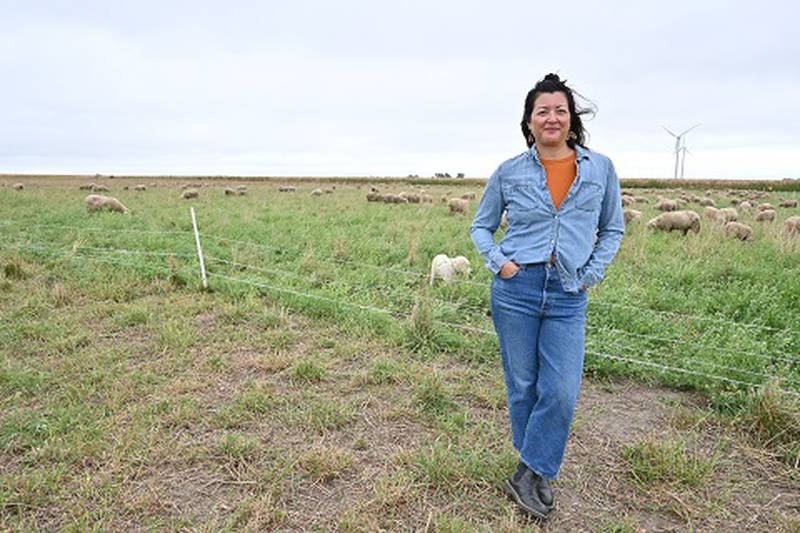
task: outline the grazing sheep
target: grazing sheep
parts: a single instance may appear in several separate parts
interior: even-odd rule
[[[761,211],[771,210],[775,210],[775,208],[769,203],[763,203],[759,205],[758,206],[758,210]]]
[[[647,197],[641,196],[635,196],[635,202],[638,203],[649,203],[649,199]]]
[[[447,203],[448,199],[448,196],[446,195],[442,195],[440,198],[440,202],[443,203]]]
[[[737,220],[738,216],[736,209],[732,208],[724,208],[718,209],[707,205],[704,209],[704,214],[710,219],[724,224],[728,222]]]
[[[379,190],[379,189],[373,186],[370,187],[370,192],[377,193],[381,192]]]
[[[237,192],[234,188],[230,187],[225,187],[224,190],[224,195],[227,196],[232,196],[237,194]]]
[[[458,256],[450,259],[446,254],[438,254],[433,259],[431,263],[431,267],[429,283],[433,284],[436,277],[443,279],[446,283],[450,283],[457,274],[463,274],[467,275],[471,273],[471,267],[468,259],[463,256]]]
[[[407,199],[399,195],[395,194],[386,194],[381,196],[384,203],[392,203],[401,204],[408,203]]]
[[[675,200],[663,199],[659,199],[655,207],[657,210],[664,211],[678,211],[678,202]]]
[[[716,206],[716,205],[715,201],[711,198],[706,196],[699,199],[698,202],[701,206],[712,206],[712,207]]]
[[[198,198],[199,196],[199,192],[195,189],[187,189],[182,192],[181,197],[181,198],[186,199]]]
[[[113,197],[92,194],[87,196],[84,200],[87,206],[88,211],[92,212],[105,210],[117,212],[125,214],[129,214],[129,209],[122,204],[119,200]]]
[[[621,196],[622,205],[623,207],[627,207],[634,204],[636,202],[634,197],[625,195]]]
[[[625,208],[623,211],[625,225],[632,221],[639,220],[642,216],[642,212],[637,210]]]
[[[432,196],[427,194],[422,194],[420,197],[421,203],[429,203],[433,204],[434,200]]]
[[[377,192],[372,191],[368,193],[367,192],[366,198],[368,202],[379,202],[383,200],[383,195]]]
[[[462,199],[469,200],[476,199],[476,193],[474,192],[470,192],[463,194],[459,197]]]
[[[104,185],[95,185],[92,190],[95,192],[110,192],[110,189]]]
[[[662,214],[652,219],[647,223],[647,227],[653,229],[658,229],[669,232],[676,230],[681,230],[685,236],[689,230],[699,233],[700,229],[700,218],[698,214],[693,211],[675,211]]]
[[[448,207],[451,214],[455,213],[459,213],[466,214],[469,207],[469,201],[465,199],[459,198],[451,198],[448,202]]]
[[[734,221],[730,221],[725,224],[724,231],[726,235],[731,237],[735,237],[741,240],[750,240],[752,236],[752,228],[744,224]]]
[[[235,189],[237,195],[246,195],[248,191],[248,189],[246,185],[238,185]]]
[[[24,184],[18,182],[13,185],[13,188],[16,190],[23,190],[24,188]]]
[[[776,213],[776,210],[765,210],[758,213],[755,217],[755,221],[758,222],[774,221]]]
[[[279,192],[295,192],[297,187],[293,186],[289,186],[285,185],[283,186],[279,186],[279,189],[278,187]]]
[[[136,191],[146,191],[147,187],[143,184],[139,184],[134,187],[135,192]]]
[[[800,216],[793,216],[788,218],[784,221],[783,230],[784,234],[787,236],[797,235],[800,236]]]
[[[310,194],[312,196],[321,196],[323,193],[322,189],[318,188],[313,190],[312,190]]]
[[[798,206],[798,200],[794,199],[789,199],[787,200],[783,200],[779,205],[780,207],[789,208],[793,208]]]
[[[404,198],[406,199],[408,203],[419,203],[421,202],[421,198],[419,194],[415,193],[411,193],[403,191],[404,192],[399,193],[399,196]]]
[[[123,185],[123,190],[126,191],[127,191],[131,188],[127,185],[125,185],[124,187]]]
[[[87,183],[89,184],[84,184],[79,186],[79,189],[82,190],[94,190],[96,186],[96,184],[94,183]]]
[[[744,200],[738,203],[738,207],[743,210],[749,210],[753,208],[753,204],[749,201],[748,200]]]

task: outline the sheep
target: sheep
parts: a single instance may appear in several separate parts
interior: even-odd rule
[[[20,190],[20,191],[24,189],[24,184],[19,182],[13,185],[13,188],[16,190]]]
[[[295,186],[281,185],[283,186],[279,186],[279,192],[293,192],[297,191]]]
[[[746,200],[742,200],[742,201],[738,203],[738,207],[743,210],[749,210],[753,208],[753,204],[750,201]]]
[[[638,203],[649,203],[649,199],[647,197],[641,196],[634,196],[635,202]]]
[[[632,221],[639,220],[642,216],[642,212],[637,210],[625,208],[623,211],[625,225]]]
[[[469,201],[465,199],[459,198],[451,198],[448,202],[448,206],[450,214],[459,213],[465,214],[469,207]]]
[[[707,205],[704,209],[704,214],[709,218],[717,222],[724,223],[737,220],[738,216],[736,209],[732,208],[724,208],[718,209]]]
[[[406,199],[408,203],[419,203],[421,202],[421,198],[419,194],[415,193],[411,193],[403,191],[403,192],[399,193],[399,196]]]
[[[333,194],[335,189],[335,186],[331,188],[325,188],[323,189],[323,193],[328,194]]]
[[[248,191],[248,189],[246,185],[238,185],[235,189],[237,195],[246,195]]]
[[[92,190],[95,192],[110,192],[110,189],[104,185],[95,185]]]
[[[789,208],[797,207],[798,205],[798,200],[794,199],[786,199],[788,200],[783,200],[779,205],[780,207]]]
[[[181,197],[181,198],[186,199],[198,198],[199,196],[199,192],[195,189],[187,189],[182,192]]]
[[[698,214],[693,211],[674,211],[672,212],[664,213],[652,219],[647,223],[647,227],[653,229],[658,229],[669,232],[676,230],[681,230],[685,236],[689,230],[699,233],[700,229],[700,218]]]
[[[752,228],[744,224],[734,221],[730,221],[725,224],[724,231],[727,236],[731,237],[735,237],[741,240],[750,240],[752,236]]]
[[[379,202],[383,200],[383,195],[377,192],[372,191],[366,194],[366,198],[368,202]]]
[[[234,188],[230,187],[225,187],[223,192],[225,196],[232,196],[237,194],[237,192]]]
[[[421,203],[431,203],[431,205],[434,201],[432,196],[427,194],[422,194],[420,197]]]
[[[321,196],[323,193],[322,189],[318,188],[313,190],[312,190],[310,194],[312,196]]]
[[[763,203],[758,205],[758,210],[761,211],[771,210],[775,210],[775,208],[769,203]]]
[[[776,210],[765,210],[758,213],[755,217],[755,221],[758,222],[774,221],[776,213]]]
[[[711,198],[706,196],[707,197],[700,198],[698,201],[699,205],[704,206],[710,206],[715,207],[716,205],[715,201]]]
[[[125,185],[124,187],[123,185],[123,190],[126,191],[127,191],[131,188],[127,185]]]
[[[443,279],[446,283],[450,283],[457,274],[469,275],[471,271],[469,260],[463,256],[459,256],[450,258],[445,254],[438,254],[433,259],[431,263],[431,268],[429,282],[432,286],[436,277]]]
[[[408,203],[407,199],[399,195],[395,194],[386,194],[381,196],[384,203],[394,203],[401,204]]]
[[[623,207],[627,207],[634,204],[636,202],[634,198],[632,196],[622,195],[621,198],[622,205]]]
[[[130,213],[129,209],[122,204],[119,200],[113,197],[93,194],[89,194],[84,200],[87,206],[89,212],[106,210],[127,214]]]
[[[463,194],[459,197],[462,199],[469,200],[476,199],[476,193],[474,192],[470,192]]]
[[[79,186],[79,189],[82,190],[95,190],[93,189],[97,186],[96,185],[95,183],[90,183],[86,184],[83,184]]]
[[[788,218],[784,221],[783,230],[784,234],[787,236],[797,235],[800,236],[800,216],[793,216]]]
[[[662,198],[658,200],[658,201],[655,207],[657,210],[664,211],[678,211],[678,202],[675,200],[664,199]]]
[[[135,192],[136,191],[146,191],[147,187],[143,184],[139,184],[134,187]]]

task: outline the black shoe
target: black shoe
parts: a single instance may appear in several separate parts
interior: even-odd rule
[[[505,490],[525,512],[535,517],[542,519],[546,518],[552,508],[552,493],[546,480],[538,475],[527,467],[524,463],[520,462],[517,472],[505,482]],[[545,488],[551,502],[549,506],[542,501],[540,494],[542,485]]]

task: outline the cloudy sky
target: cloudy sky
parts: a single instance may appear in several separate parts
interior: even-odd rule
[[[611,156],[621,177],[672,177],[674,141],[661,127],[678,132],[700,123],[687,137],[686,178],[800,178],[800,40],[795,37],[800,5],[792,1],[643,1],[493,2],[467,0],[384,2],[375,0],[303,1],[0,1],[0,172],[283,175],[430,175],[437,171],[487,177],[500,162],[526,149],[519,128],[525,93],[547,72],[557,72],[597,106],[598,113],[587,125],[590,148]]]

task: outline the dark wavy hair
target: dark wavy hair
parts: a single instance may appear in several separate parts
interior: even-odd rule
[[[529,149],[536,142],[528,125],[536,98],[543,93],[562,92],[566,97],[570,114],[570,135],[567,140],[568,147],[574,149],[576,144],[585,147],[588,134],[584,128],[582,118],[583,114],[593,116],[596,112],[596,107],[584,97],[566,85],[567,80],[561,80],[557,74],[549,73],[527,93],[521,125],[522,132]],[[579,97],[587,105],[580,107],[576,107],[575,96]]]

